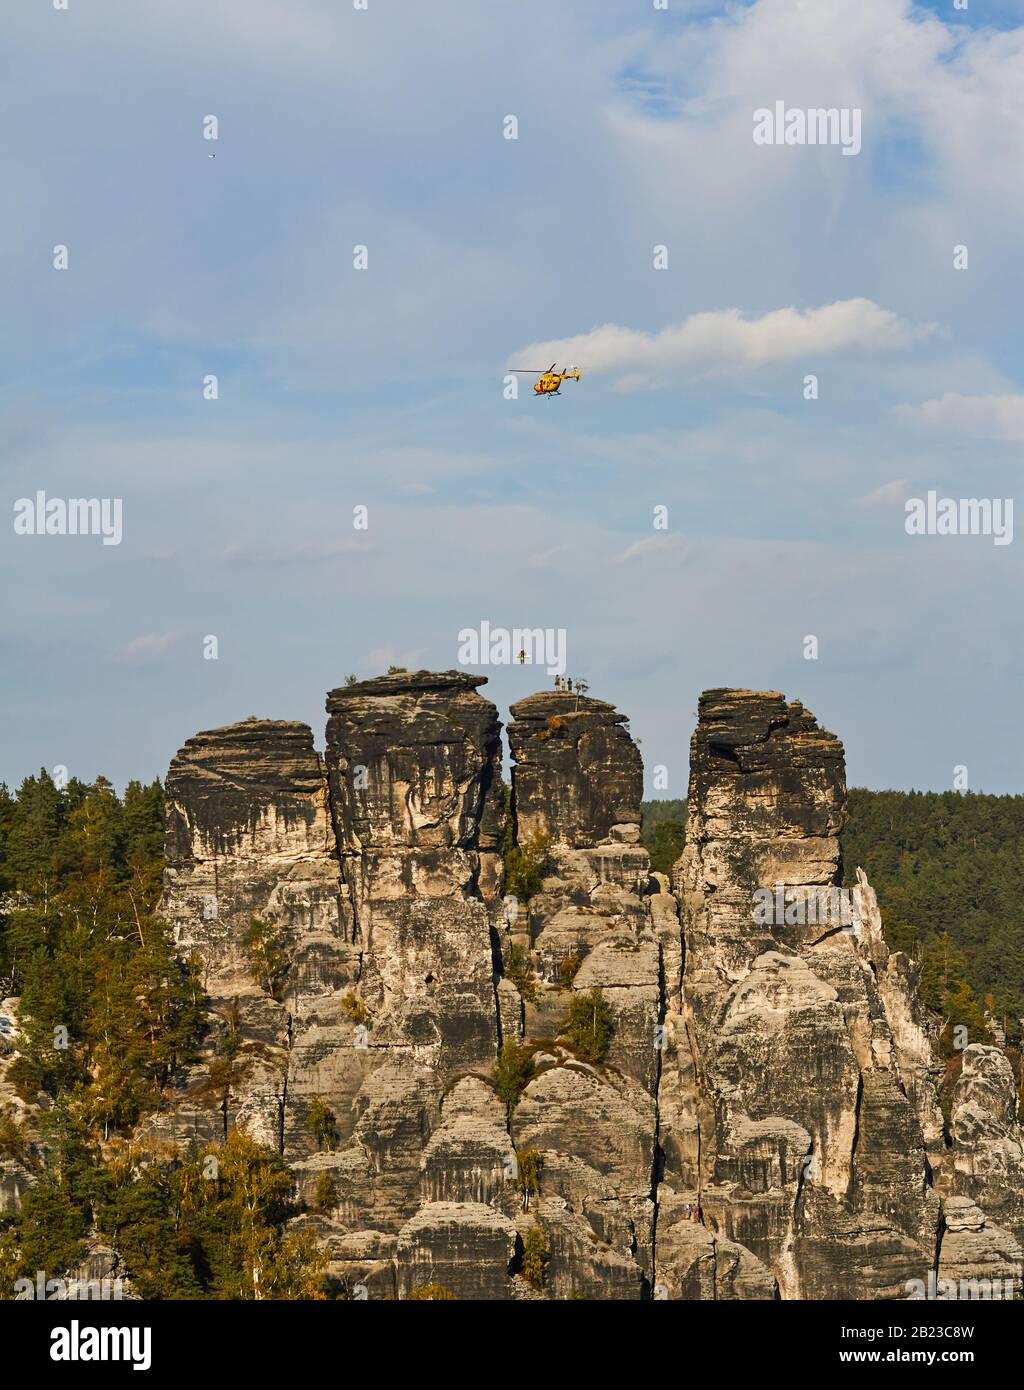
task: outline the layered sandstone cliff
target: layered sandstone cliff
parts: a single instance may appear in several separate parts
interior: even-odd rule
[[[667,1161],[664,1184],[701,1204],[707,1226],[752,1254],[785,1298],[899,1297],[907,1281],[931,1267],[939,1212],[918,1121],[905,1086],[871,951],[879,946],[866,931],[809,908],[841,883],[839,838],[845,807],[842,746],[797,703],[759,692],[711,691],[703,695],[692,745],[688,843],[675,877],[682,904],[685,960],[683,1000],[673,1038],[679,1077],[669,1109],[671,1126],[689,1139]],[[758,887],[784,884],[771,921],[755,920]]]
[[[330,692],[325,756],[305,725],[254,719],[189,739],[168,773],[168,867],[162,907],[183,949],[203,958],[211,1001],[210,1057],[194,1069],[178,1107],[148,1125],[155,1139],[212,1138],[236,1123],[283,1152],[338,1282],[377,1297],[407,1297],[416,1287],[439,1283],[461,1298],[902,1298],[926,1276],[1020,1278],[1024,1170],[1012,1075],[999,1048],[968,1048],[948,1133],[936,1102],[937,1066],[911,960],[886,950],[875,896],[861,874],[851,915],[835,918],[845,797],[842,745],[800,705],[772,692],[707,691],[692,744],[688,844],[671,883],[653,874],[640,838],[642,763],[623,716],[605,702],[552,691],[516,703],[507,735],[514,759],[510,796],[502,785],[499,715],[466,673],[397,673]],[[600,1061],[582,1054],[565,1027],[574,996],[606,1004],[613,1031]],[[523,902],[500,898],[501,850],[514,843],[544,854],[542,880]],[[493,1089],[494,1064],[504,1043],[525,1047],[530,1062],[518,1101],[509,1111]],[[278,954],[273,980],[253,966],[253,920]],[[224,1083],[216,1049],[229,1031],[243,1044]],[[541,1287],[523,1277],[527,1245],[547,1256]],[[313,1104],[330,1109],[336,1131],[326,1143],[310,1122]],[[318,1179],[328,1172],[336,1198],[328,1210],[313,1210]],[[769,886],[772,911],[754,911]]]

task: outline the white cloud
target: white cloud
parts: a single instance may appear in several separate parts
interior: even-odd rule
[[[891,505],[901,503],[906,497],[907,479],[896,479],[877,487],[859,499],[859,505],[869,508],[880,507],[887,507]]]
[[[693,314],[680,323],[653,334],[608,323],[581,335],[529,345],[516,353],[516,361],[544,368],[553,359],[563,366],[573,362],[590,372],[628,371],[619,384],[625,389],[658,384],[672,377],[726,370],[743,370],[852,350],[875,352],[905,348],[939,331],[935,323],[913,323],[867,299],[853,298],[802,311],[791,306],[749,318],[736,308]]]
[[[969,434],[999,441],[1024,442],[1024,394],[969,396],[947,391],[941,398],[928,400],[916,406],[902,405],[895,408],[897,415],[922,429]]]
[[[572,553],[572,546],[567,543],[560,543],[538,552],[529,555],[526,560],[526,567],[533,570],[544,570],[553,568],[556,561]]]
[[[682,538],[678,536],[660,535],[646,538],[633,543],[620,554],[614,557],[614,563],[626,563],[639,557],[653,553],[678,550],[681,544]]]
[[[116,650],[116,655],[119,660],[134,663],[144,662],[158,658],[171,649],[184,636],[181,629],[157,633],[142,634],[120,645]]]

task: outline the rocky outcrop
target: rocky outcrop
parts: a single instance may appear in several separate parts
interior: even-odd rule
[[[644,772],[639,752],[625,728],[626,717],[602,701],[563,692],[546,692],[533,695],[511,706],[513,721],[508,732],[512,755],[515,760],[514,803],[518,832],[523,841],[538,830],[574,848],[594,845],[608,839],[616,823],[639,824]]]
[[[915,1297],[941,1296],[954,1289],[957,1297],[976,1298],[980,1297],[1011,1298],[1020,1291],[1021,1268],[1024,1255],[1020,1242],[1011,1234],[995,1225],[970,1198],[953,1196],[944,1199],[940,1254],[934,1293],[926,1280],[923,1294],[915,1290]]]
[[[172,925],[181,955],[198,955],[215,1012],[209,1050],[216,1055],[227,1035],[237,1036],[242,1044],[228,1087],[212,1086],[209,1066],[195,1068],[189,1092],[171,1116],[154,1116],[144,1133],[152,1142],[216,1137],[238,1123],[264,1143],[279,1145],[286,1094],[291,1018],[312,999],[332,996],[354,975],[358,962],[351,945],[351,918],[339,883],[338,856],[329,805],[326,771],[306,724],[253,718],[191,737],[172,761],[166,781],[166,872],[159,912]],[[262,952],[264,969],[253,964]]]
[[[985,1214],[986,1224],[1006,1231],[1020,1247],[1024,1242],[1024,1136],[1018,1123],[1018,1097],[1014,1076],[1005,1053],[996,1047],[973,1044],[964,1049],[961,1072],[953,1094],[951,1125],[953,1169],[952,1188],[957,1197],[970,1199]]]
[[[688,841],[674,879],[683,907],[685,962],[682,1006],[665,1069],[664,1109],[675,1142],[666,1152],[664,1188],[699,1205],[708,1228],[749,1251],[776,1278],[781,1296],[789,1298],[904,1297],[906,1281],[933,1265],[938,1213],[917,1107],[907,1092],[894,1030],[879,983],[881,937],[842,909],[839,835],[846,814],[842,747],[801,705],[773,692],[711,691],[701,696],[698,726],[692,741]],[[913,1063],[909,1041],[902,1050],[908,1075]]]
[[[527,964],[522,1028],[527,1042],[542,1047],[511,1123],[516,1148],[537,1151],[541,1167],[541,1198],[533,1212],[550,1248],[550,1286],[557,1297],[638,1298],[650,1295],[653,1264],[659,1026],[662,1016],[661,949],[647,897],[651,883],[649,855],[639,843],[642,763],[621,715],[607,703],[558,693],[534,695],[514,705],[508,734],[514,757],[512,803],[517,844],[532,845],[539,834],[551,843],[541,889],[512,914],[502,945],[505,960],[514,949]],[[611,1043],[598,1063],[578,1056],[565,1027],[573,995],[592,996],[596,991],[611,1013]]]
[[[183,950],[201,956],[212,1006],[208,1054],[193,1070],[179,1105],[146,1122],[151,1141],[207,1140],[236,1124],[283,1151],[308,1225],[329,1252],[331,1277],[374,1298],[415,1296],[438,1286],[459,1298],[733,1299],[910,1297],[922,1279],[1020,1278],[1024,1176],[1012,1074],[999,1048],[968,1048],[947,1134],[935,1099],[941,1075],[912,960],[885,947],[876,897],[862,873],[848,899],[840,893],[845,791],[842,745],[800,705],[772,692],[711,690],[703,696],[692,745],[688,845],[671,879],[653,874],[640,838],[641,759],[623,716],[605,702],[559,692],[532,695],[511,707],[512,794],[501,786],[501,726],[476,677],[457,672],[401,672],[331,691],[323,758],[305,725],[253,719],[189,739],[168,773],[168,869],[162,906]],[[610,1036],[595,1048],[568,1025],[574,1002],[610,1019]],[[507,1043],[521,1072],[519,1092],[507,1105],[495,1092],[495,1061]],[[226,1082],[213,1086],[211,1066],[229,1033],[243,1044]],[[519,896],[501,895],[501,849],[520,848]],[[313,1107],[331,1112],[331,1135],[313,1133]]]
[[[883,939],[881,916],[876,896],[862,869],[857,868],[858,940],[873,972],[893,1040],[895,1061],[904,1090],[915,1112],[924,1144],[926,1159],[932,1177],[938,1180],[944,1163],[946,1140],[942,1114],[938,1101],[938,1088],[944,1075],[944,1068],[933,1047],[933,1033],[918,991],[920,974],[917,964],[903,952],[890,952]]]
[[[367,946],[374,946],[373,930],[386,931],[386,918],[374,921],[372,908],[412,896],[465,898],[492,893],[496,885],[496,853],[503,823],[503,806],[499,796],[501,727],[495,707],[475,692],[486,679],[453,671],[444,673],[403,673],[337,688],[327,696],[327,764],[332,792],[334,817],[346,877],[359,911],[361,930]]]
[[[492,1207],[479,1203],[432,1203],[423,1206],[401,1231],[397,1246],[398,1287],[399,1297],[407,1297],[417,1289],[439,1286],[459,1299],[502,1299],[510,1296],[509,1278],[516,1251],[516,1231],[513,1224]]]
[[[168,864],[160,913],[174,926],[181,953],[199,952],[205,967],[207,988],[216,998],[250,991],[253,979],[244,939],[254,917],[279,930],[292,961],[282,994],[293,1001],[307,989],[334,988],[340,942],[344,939],[344,915],[339,893],[337,850],[329,810],[325,767],[313,744],[312,730],[300,723],[250,718],[244,722],[199,734],[188,740],[171,763],[166,782],[167,814],[166,849]]]
[[[495,708],[476,693],[480,678],[423,672],[398,674],[340,688],[328,695],[327,768],[343,895],[350,909],[358,973],[346,992],[318,999],[295,1015],[289,1072],[284,1146],[301,1191],[311,1195],[321,1172],[332,1174],[338,1203],[321,1223],[322,1233],[338,1252],[346,1275],[407,1296],[422,1284],[439,1284],[460,1297],[505,1297],[510,1253],[495,1275],[491,1259],[508,1232],[481,1217],[479,1208],[499,1199],[511,1177],[511,1145],[502,1109],[486,1081],[457,1080],[473,1069],[488,1076],[497,1052],[502,1017],[497,997],[492,919],[496,915],[497,848],[505,817],[500,782],[500,726]],[[338,1147],[321,1154],[307,1118],[314,1097],[326,1104],[337,1120]],[[375,1231],[372,1263],[360,1265],[359,1232]],[[449,1239],[459,1252],[446,1262],[443,1247]],[[385,1272],[381,1240],[389,1240]]]
[[[685,1201],[666,1187],[662,1191],[658,1214],[658,1280],[654,1296],[667,1300],[773,1300],[777,1293],[777,1282],[772,1272],[743,1247],[715,1233],[693,1215],[693,1202]]]

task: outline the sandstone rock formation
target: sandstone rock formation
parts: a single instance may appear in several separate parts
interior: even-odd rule
[[[707,691],[692,744],[688,844],[671,882],[654,874],[640,841],[641,759],[622,715],[606,702],[552,691],[516,703],[507,733],[514,760],[510,795],[501,782],[501,723],[474,675],[405,671],[330,692],[325,756],[303,724],[253,719],[189,739],[168,773],[167,873],[162,908],[183,950],[202,957],[211,1001],[210,1057],[195,1069],[177,1108],[147,1122],[152,1139],[213,1138],[234,1124],[282,1150],[338,1285],[399,1299],[437,1283],[461,1298],[904,1298],[915,1278],[1020,1278],[1024,1169],[1011,1072],[999,1048],[968,1048],[948,1134],[935,1098],[941,1074],[911,960],[885,948],[876,898],[862,874],[843,917],[839,836],[846,812],[842,745],[800,705],[772,692]],[[513,843],[542,858],[539,889],[520,902],[501,898],[501,851]],[[573,998],[606,1006],[613,1027],[605,1051],[592,1056],[566,1027]],[[522,1047],[527,1070],[517,1102],[508,1109],[493,1088],[495,1062],[504,1043]],[[212,1086],[209,1064],[227,1031],[244,1043],[224,1090]],[[253,919],[278,953],[273,980],[253,968]],[[336,1134],[325,1144],[310,1123],[313,1103],[331,1111]],[[316,1210],[317,1182],[329,1173],[336,1199],[330,1211]]]
[[[517,827],[523,839],[538,828],[572,847],[588,847],[607,839],[613,825],[619,822],[639,826],[643,784],[641,755],[624,727],[627,718],[602,701],[560,692],[541,692],[512,705],[513,721],[507,734],[516,764],[514,784]]]
[[[311,729],[301,723],[251,718],[241,723],[195,735],[174,757],[166,781],[167,812],[165,885],[159,911],[173,927],[181,955],[199,954],[204,966],[204,980],[216,1011],[218,1033],[237,1032],[245,1042],[239,1066],[246,1080],[220,1103],[221,1117],[210,1112],[219,1102],[200,1068],[191,1092],[173,1118],[159,1117],[150,1124],[152,1134],[176,1139],[193,1132],[208,1140],[234,1123],[243,1124],[259,1141],[278,1145],[283,1125],[292,1014],[305,999],[335,992],[351,973],[351,953],[323,760],[314,749]],[[254,921],[264,923],[277,939],[288,967],[271,990],[254,977],[248,936]]]
[[[367,1006],[387,1016],[393,1033],[403,1035],[418,1057],[445,1072],[493,1057],[496,1038],[490,920],[486,904],[498,885],[497,849],[504,816],[499,791],[501,727],[494,706],[475,693],[483,678],[451,673],[390,676],[335,690],[328,696],[327,763],[343,875],[356,917],[356,937],[363,952],[359,991]]]
[[[964,1050],[962,1070],[954,1092],[951,1122],[953,1174],[949,1185],[953,1194],[946,1202],[946,1233],[942,1246],[942,1261],[952,1260],[950,1235],[968,1229],[976,1236],[984,1230],[986,1249],[978,1249],[980,1241],[973,1241],[981,1266],[1015,1265],[1019,1275],[1024,1239],[1024,1136],[1017,1121],[1018,1101],[1014,1077],[1005,1053],[996,1047],[972,1044]],[[980,1224],[966,1221],[967,1203],[973,1204],[972,1216],[982,1218]],[[957,1242],[957,1264],[963,1263],[962,1241]],[[1013,1277],[1006,1268],[990,1277]]]
[[[662,1013],[659,947],[645,900],[650,878],[649,855],[639,843],[642,763],[621,714],[605,702],[558,692],[534,695],[514,705],[508,733],[513,756],[512,803],[517,840],[524,844],[539,832],[551,838],[551,861],[541,889],[510,927],[508,942],[526,952],[533,976],[524,1011],[524,1036],[543,1042],[544,1051],[511,1120],[516,1149],[536,1150],[541,1164],[541,1196],[532,1211],[552,1254],[548,1281],[555,1297],[637,1298],[649,1295],[653,1278],[654,1215],[653,1182],[657,1138],[656,1095],[658,1069],[657,1032]],[[614,1020],[611,1047],[599,1066],[578,1058],[563,1030],[572,994],[600,990]]]
[[[682,1016],[674,1036],[681,1077],[672,1085],[673,1125],[690,1134],[690,1144],[665,1164],[664,1183],[699,1203],[710,1228],[749,1250],[776,1279],[781,1296],[791,1298],[899,1297],[907,1279],[931,1265],[938,1212],[917,1120],[900,1078],[894,1038],[873,971],[868,941],[810,908],[841,882],[839,840],[845,809],[842,747],[801,706],[773,693],[710,690],[701,697],[699,725],[692,740],[688,843],[675,877],[683,908],[685,963]],[[757,889],[784,884],[772,921],[758,920],[754,910]]]
[[[251,718],[241,723],[199,734],[189,740],[171,763],[166,782],[168,870],[162,912],[175,927],[181,951],[199,950],[207,968],[207,988],[217,997],[251,988],[251,972],[244,957],[240,931],[255,915],[283,928],[307,952],[313,939],[338,940],[340,913],[337,852],[329,812],[324,764],[314,749],[312,732],[305,724]],[[301,966],[291,984],[300,990]]]

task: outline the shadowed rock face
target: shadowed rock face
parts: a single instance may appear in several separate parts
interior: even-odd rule
[[[173,758],[166,781],[167,814],[166,851],[169,866],[160,911],[174,925],[181,950],[200,949],[209,972],[211,993],[232,992],[249,984],[251,975],[241,939],[253,916],[266,919],[291,936],[337,936],[341,930],[337,854],[329,810],[325,770],[308,727],[297,722],[254,719],[196,735]]]
[[[397,674],[331,691],[325,757],[304,724],[253,719],[189,739],[168,772],[167,880],[161,906],[183,949],[203,956],[215,1015],[211,1046],[230,1017],[245,1044],[225,1101],[211,1094],[207,1064],[195,1067],[181,1105],[146,1122],[152,1138],[213,1138],[235,1123],[285,1153],[298,1196],[311,1203],[320,1174],[332,1176],[336,1206],[303,1216],[330,1250],[332,1275],[382,1298],[438,1283],[461,1298],[904,1298],[915,1279],[1020,1278],[1024,1168],[1011,1070],[999,1048],[969,1047],[954,1099],[950,1148],[936,1102],[937,1061],[911,960],[885,948],[876,896],[859,872],[855,931],[829,920],[825,908],[841,880],[839,838],[846,812],[842,745],[801,706],[774,692],[715,690],[704,694],[692,745],[688,840],[670,892],[638,841],[642,768],[623,716],[601,701],[547,692],[512,706],[513,812],[518,843],[543,829],[553,842],[541,888],[527,903],[501,904],[499,845],[505,826],[497,710],[476,692],[483,679],[458,672]],[[599,990],[614,1025],[606,1056],[596,1062],[579,1053],[565,1027],[573,997]],[[530,1043],[533,1068],[510,1116],[490,1083],[502,1040]],[[254,976],[245,936],[255,916],[277,932],[286,965],[272,995]],[[527,1285],[520,1268],[529,1233],[540,1231],[548,1262],[544,1289]],[[337,1142],[321,1152],[308,1122],[311,1098],[322,1097],[336,1118]],[[779,919],[754,914],[754,890],[784,885]],[[516,1180],[523,1163],[538,1184]]]
[[[495,707],[475,693],[485,679],[453,671],[444,673],[402,673],[335,689],[327,696],[327,755],[339,840],[345,853],[386,858],[390,851],[413,851],[440,876],[438,885],[424,885],[436,895],[447,885],[461,892],[466,886],[461,855],[495,851],[500,832],[502,807],[494,795],[500,772],[500,725]],[[371,866],[369,873],[371,896],[376,886]]]
[[[169,857],[184,859],[193,854],[237,852],[246,838],[257,836],[269,805],[277,808],[286,833],[291,823],[302,821],[310,826],[317,820],[312,805],[324,787],[323,763],[314,749],[311,729],[303,723],[250,718],[242,722],[202,733],[190,738],[172,761],[166,783],[170,803],[167,815],[167,844]]]
[[[624,726],[626,717],[604,702],[561,692],[538,693],[513,705],[508,737],[516,764],[513,775],[514,805],[518,837],[522,842],[538,829],[574,848],[591,847],[608,838],[612,826],[618,823],[639,823],[643,786],[643,770],[639,752]]]

